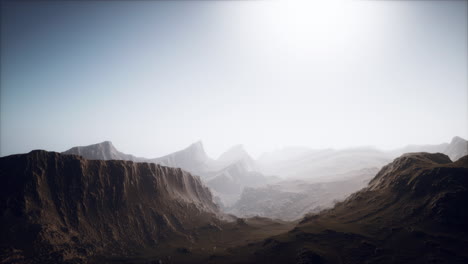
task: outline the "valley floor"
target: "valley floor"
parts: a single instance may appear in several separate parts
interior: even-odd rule
[[[289,222],[258,217],[241,219],[231,222],[226,222],[221,226],[214,226],[197,230],[194,235],[188,239],[180,237],[176,238],[169,238],[170,242],[164,243],[164,246],[153,249],[142,250],[141,252],[135,252],[134,257],[121,257],[117,256],[109,257],[101,256],[94,259],[91,263],[123,263],[127,264],[132,263],[138,264],[147,263],[219,263],[230,262],[237,248],[257,244],[272,236],[283,234],[293,229],[297,222]]]

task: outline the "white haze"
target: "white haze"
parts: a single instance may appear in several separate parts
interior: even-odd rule
[[[52,83],[47,76],[36,79],[31,75],[28,79],[33,87],[72,87],[70,92],[65,92],[67,99],[40,95],[35,99],[36,105],[44,97],[51,106],[23,110],[29,114],[7,116],[9,105],[5,105],[2,120],[2,155],[27,151],[37,148],[62,151],[76,145],[86,145],[109,139],[124,152],[146,157],[156,157],[181,149],[198,140],[202,140],[210,156],[216,157],[231,146],[241,143],[255,158],[264,152],[288,146],[303,146],[313,148],[343,148],[365,145],[388,149],[413,144],[436,144],[449,141],[455,135],[467,137],[467,35],[466,2],[462,1],[287,1],[199,1],[192,3],[185,1],[175,3],[142,1],[132,9],[125,14],[131,18],[131,11],[138,11],[132,19],[122,19],[122,25],[106,32],[110,46],[117,51],[119,58],[92,69],[94,75],[70,77],[66,73]],[[156,15],[162,5],[175,17]],[[6,81],[1,89],[15,89],[15,81]],[[111,39],[115,34],[125,36],[121,42]],[[21,105],[19,96],[17,107],[29,107]],[[177,15],[182,6],[185,13]]]

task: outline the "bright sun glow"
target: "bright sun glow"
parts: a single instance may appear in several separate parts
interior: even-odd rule
[[[369,1],[350,1],[342,0],[320,1],[290,0],[292,1],[261,1],[249,4],[249,8],[243,8],[236,14],[244,18],[244,29],[251,32],[251,42],[261,42],[276,46],[283,50],[291,50],[300,51],[302,57],[327,55],[327,59],[334,59],[332,50],[342,49],[343,45],[352,45],[351,39],[361,39],[366,38],[373,28],[383,26],[377,24],[380,19],[374,19],[375,15],[386,15],[382,8]]]
[[[341,148],[370,145],[382,148],[395,148],[410,144],[445,143],[455,135],[466,135],[466,57],[466,13],[462,1],[433,1],[285,0],[258,1],[140,1],[136,4],[129,1],[80,5],[79,10],[69,3],[40,3],[41,7],[31,19],[28,5],[14,5],[2,18],[2,25],[8,29],[2,36],[2,48],[1,155],[11,154],[39,148],[62,151],[74,145],[86,145],[110,139],[123,151],[141,156],[156,157],[181,149],[198,140],[202,140],[210,156],[216,157],[232,145],[243,144],[254,157],[273,149],[294,145],[316,148]]]

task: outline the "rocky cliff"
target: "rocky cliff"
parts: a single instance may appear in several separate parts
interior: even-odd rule
[[[131,255],[133,251],[145,248],[155,248],[172,239],[194,240],[193,231],[199,228],[216,225],[218,209],[214,203],[209,189],[204,186],[199,179],[180,169],[170,168],[150,163],[136,163],[129,161],[112,161],[87,160],[77,155],[66,155],[38,150],[25,154],[0,158],[0,178],[2,182],[0,186],[1,236],[0,242],[2,260],[7,262],[38,263],[67,261],[76,262],[97,254],[104,254],[108,256],[119,254]]]

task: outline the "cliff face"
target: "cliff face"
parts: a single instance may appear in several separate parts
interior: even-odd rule
[[[179,169],[170,168],[150,163],[134,163],[130,161],[115,161],[86,160],[79,156],[42,151],[33,151],[27,154],[9,156],[0,159],[0,192],[1,230],[2,236],[0,240],[3,258],[8,254],[38,262],[80,259],[96,254],[131,254],[132,250],[148,247],[156,247],[171,238],[192,239],[191,232],[200,227],[211,225],[217,221],[218,208],[213,202],[211,193],[201,182],[199,178]]]

